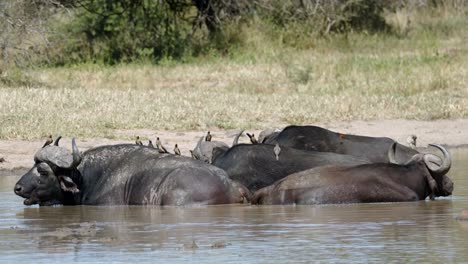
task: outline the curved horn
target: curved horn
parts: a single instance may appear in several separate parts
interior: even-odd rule
[[[388,151],[388,155],[389,163],[400,165],[405,165],[409,164],[416,158],[421,154],[418,153],[413,155],[410,159],[405,162],[399,162],[397,161],[395,156],[396,150],[398,143],[394,141],[390,147]]]
[[[63,136],[59,136],[55,139],[54,144],[55,146],[59,146],[59,142],[62,137]]]
[[[432,171],[432,170],[436,170],[442,165],[443,161],[440,157],[431,153],[425,153],[424,156],[426,166]]]
[[[194,150],[199,149],[200,149],[200,146],[204,139],[204,136],[200,137],[200,138],[198,142],[194,149]]]
[[[395,157],[396,147],[396,142],[393,142],[388,151],[388,155],[389,163],[390,163],[401,165],[396,161]]]
[[[243,134],[244,130],[241,130],[239,134],[237,135],[236,136],[233,141],[232,146],[234,146],[238,144],[238,140],[241,135]]]
[[[432,174],[439,175],[444,175],[450,170],[451,164],[451,158],[450,154],[445,148],[440,145],[434,144],[429,144],[429,145],[438,149],[443,153],[443,156],[442,163],[439,168],[435,169],[433,165],[429,165],[432,163],[433,164],[439,160],[434,157],[434,155],[428,154],[424,155],[424,160],[426,164],[426,165],[431,172]]]
[[[77,146],[75,140],[75,138],[73,138],[72,141],[72,151],[73,161],[71,166],[69,167],[72,168],[76,168],[80,163],[82,159],[82,155]]]

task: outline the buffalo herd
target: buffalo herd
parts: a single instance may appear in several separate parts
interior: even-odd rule
[[[73,138],[71,151],[58,145],[60,137],[52,144],[51,136],[45,145],[34,156],[35,165],[14,185],[14,192],[24,198],[24,205],[173,205],[180,206],[247,203],[254,205],[267,204],[320,204],[398,202],[423,200],[452,195],[453,183],[447,175],[451,165],[450,153],[441,145],[430,144],[442,154],[421,153],[414,148],[402,145],[389,138],[352,135],[339,133],[315,126],[288,126],[281,130],[267,129],[260,133],[258,138],[248,133],[251,144],[237,144],[243,130],[235,138],[231,147],[222,141],[213,140],[210,133],[200,139],[191,153],[191,158],[185,156],[171,154],[157,140],[156,145],[125,144],[102,146],[81,152]]]

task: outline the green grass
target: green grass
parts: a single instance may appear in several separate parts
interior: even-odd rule
[[[423,16],[412,22],[412,26],[404,29],[405,37],[399,34],[381,35],[356,34],[337,35],[315,40],[314,45],[307,49],[295,49],[282,46],[280,41],[269,41],[258,27],[247,28],[242,34],[246,44],[245,48],[231,51],[230,55],[224,57],[212,56],[191,59],[189,63],[182,64],[171,61],[159,65],[139,64],[110,66],[84,65],[59,68],[32,69],[9,76],[2,72],[4,82],[0,82],[0,139],[20,138],[29,139],[40,138],[49,133],[80,137],[119,137],[115,130],[144,128],[159,130],[205,130],[209,128],[259,128],[281,124],[310,124],[316,122],[381,119],[409,119],[424,120],[468,118],[468,53],[467,16],[463,13],[431,20]]]

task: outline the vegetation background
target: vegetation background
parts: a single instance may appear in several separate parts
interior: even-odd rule
[[[310,124],[314,122],[403,118],[421,120],[466,118],[468,114],[468,0],[381,0],[217,0],[2,0],[0,7],[0,139],[38,139],[50,133],[81,137],[123,137],[115,132],[122,129],[197,130],[216,128],[259,128],[281,124]]]

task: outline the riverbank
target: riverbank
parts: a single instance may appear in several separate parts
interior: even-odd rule
[[[406,139],[412,134],[417,135],[417,147],[426,147],[428,143],[435,143],[444,145],[451,148],[458,147],[468,147],[468,119],[457,119],[455,120],[420,121],[410,120],[393,120],[316,123],[312,125],[318,125],[338,132],[378,137],[382,136],[389,137],[402,144],[407,144]],[[132,130],[120,130],[115,132],[118,137],[124,139],[91,138],[87,139],[77,138],[78,146],[82,151],[97,146],[124,143],[134,143],[134,141],[125,140],[125,138],[140,136],[146,146],[149,138],[154,142],[159,136],[164,146],[171,152],[176,143],[184,156],[190,156],[189,150],[193,149],[200,137],[205,135],[206,131],[160,131],[148,129],[134,129]],[[0,163],[0,175],[7,175],[14,171],[22,171],[32,166],[34,153],[44,144],[45,139],[32,141],[20,140],[0,140],[0,156],[6,160]],[[229,130],[212,130],[213,140],[219,140],[231,145],[234,137],[239,131],[235,129]],[[71,138],[65,138],[61,140],[61,146],[71,148]],[[244,135],[238,142],[249,143],[248,137]],[[259,134],[260,130],[252,130],[245,132]],[[288,124],[279,124],[277,128],[282,128]]]

